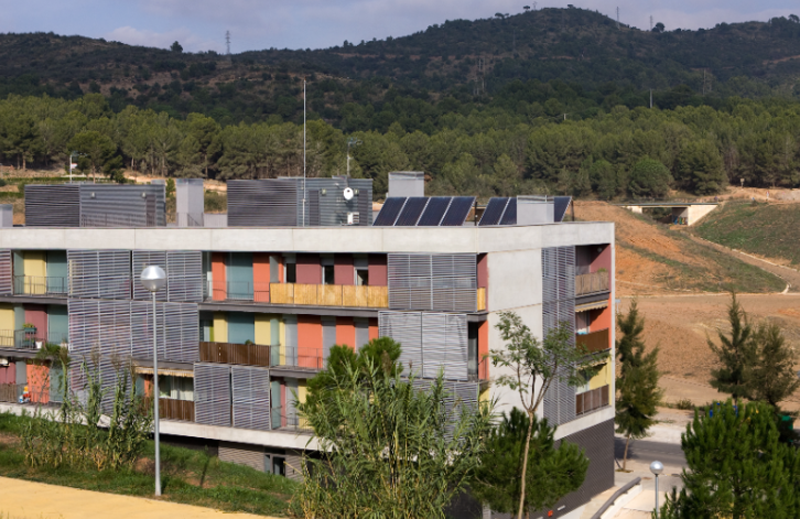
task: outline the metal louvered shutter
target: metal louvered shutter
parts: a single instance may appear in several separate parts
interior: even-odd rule
[[[543,281],[542,306],[543,332],[545,336],[562,322],[566,323],[570,333],[570,341],[574,346],[575,316],[575,246],[542,248],[542,271]],[[576,417],[575,400],[575,388],[560,380],[554,380],[544,398],[542,411],[551,424],[558,425],[571,421]]]
[[[473,254],[388,254],[388,277],[389,307],[393,310],[423,310],[465,312],[477,312],[477,256]]]
[[[202,251],[168,251],[167,256],[168,300],[172,302],[203,302],[203,282]]]
[[[239,366],[232,366],[231,370],[233,426],[246,429],[271,430],[270,409],[270,374],[268,369],[263,369]]]
[[[415,312],[385,312],[379,312],[379,336],[384,337],[390,337],[401,345],[402,351],[399,361],[403,366],[405,374],[421,373],[423,369],[422,344],[422,314]]]
[[[93,299],[131,299],[131,252],[122,250],[67,250],[69,273],[69,289],[71,297]]]
[[[467,318],[465,314],[441,314],[421,313],[422,339],[422,377],[427,378],[436,378],[441,369],[446,380],[466,380],[468,372],[468,341]]]
[[[446,417],[445,430],[445,436],[448,440],[453,439],[456,424],[460,418],[462,412],[466,410],[473,410],[477,408],[479,401],[479,383],[471,382],[454,382],[444,381],[444,387],[445,393],[443,401],[444,411]],[[413,387],[418,390],[427,392],[432,390],[433,380],[414,379],[413,383]]]
[[[7,249],[0,250],[0,294],[13,294],[13,279],[12,256],[11,250]]]
[[[159,332],[157,339],[159,358],[166,361],[190,363],[199,360],[200,329],[198,325],[199,321],[199,311],[196,304],[186,303],[157,303],[156,308],[157,328]],[[131,331],[131,355],[137,359],[152,359],[153,335],[153,311],[151,302],[139,301],[130,301],[129,324]]]
[[[141,276],[142,272],[146,267],[154,265],[162,268],[167,274],[168,284],[172,281],[167,270],[167,255],[165,251],[135,250],[132,253],[132,273],[133,299],[140,300],[151,300],[153,294],[145,288],[141,281]],[[156,293],[156,299],[162,301],[167,300],[167,291],[161,290]]]
[[[222,426],[231,426],[231,392],[230,367],[226,365],[198,363],[194,365],[194,388],[195,410],[195,422],[200,424]]]
[[[131,353],[130,346],[131,339],[129,314],[130,310],[129,302],[125,301],[91,300],[81,300],[69,299],[68,303],[70,346],[71,352],[78,357],[90,355],[94,352],[123,359],[129,358]]]

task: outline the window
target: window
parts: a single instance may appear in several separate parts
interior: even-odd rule
[[[322,274],[323,284],[327,285],[331,285],[335,284],[335,280],[334,267],[333,265],[322,265]]]
[[[286,471],[285,458],[276,456],[272,456],[272,474],[286,477]]]
[[[182,400],[193,401],[193,378],[187,377],[179,377],[164,375],[159,376],[159,394],[160,398],[168,398],[178,400]]]
[[[297,278],[296,271],[296,263],[286,263],[285,268],[285,283],[296,283]]]
[[[357,268],[355,271],[356,277],[355,281],[357,286],[369,286],[369,272],[367,268]]]

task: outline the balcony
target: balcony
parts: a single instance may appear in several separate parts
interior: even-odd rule
[[[268,367],[272,365],[272,356],[275,352],[279,352],[279,345],[274,346],[250,344],[239,344],[215,342],[201,342],[199,346],[200,356],[200,361],[205,362],[228,364],[235,364]]]
[[[210,282],[206,290],[206,297],[216,301],[244,301],[285,305],[327,306],[367,308],[388,308],[388,287],[384,286],[319,285],[314,284],[226,282]]]
[[[608,292],[610,289],[610,279],[609,272],[605,271],[600,271],[592,273],[575,275],[575,293],[576,297],[588,295],[596,293]]]
[[[324,369],[325,360],[323,357],[323,352],[320,348],[302,347],[285,347],[284,352],[277,355],[277,361],[273,366],[280,366],[306,368],[316,370],[320,370]]]
[[[594,411],[609,405],[609,386],[607,385],[582,393],[576,395],[576,415],[583,415]]]
[[[576,344],[584,344],[586,347],[589,353],[594,353],[610,349],[609,330],[605,329],[587,333],[589,334],[576,334]]]
[[[14,294],[19,295],[62,296],[67,296],[69,289],[68,277],[42,276],[14,276]]]
[[[194,402],[192,401],[167,398],[159,398],[159,415],[160,419],[193,422],[194,422]]]
[[[310,432],[313,430],[305,418],[301,417],[296,410],[288,410],[280,406],[274,407],[270,410],[271,425],[273,430],[284,429],[306,432]]]

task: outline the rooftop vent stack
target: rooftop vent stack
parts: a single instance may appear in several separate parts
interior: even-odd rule
[[[554,198],[541,195],[533,195],[531,196],[521,196],[517,197],[517,225],[532,225],[554,223]]]
[[[389,188],[387,197],[424,197],[424,173],[412,171],[389,172]]]
[[[185,178],[183,179],[176,179],[176,207],[177,223],[178,227],[200,227],[204,226],[204,183],[202,178]]]
[[[0,205],[0,227],[4,228],[9,227],[13,227],[13,205],[9,204]]]

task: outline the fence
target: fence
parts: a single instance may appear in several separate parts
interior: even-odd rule
[[[576,344],[584,344],[589,352],[593,353],[595,352],[607,350],[610,348],[609,335],[609,330],[605,329],[585,334],[576,334]]]
[[[308,368],[313,369],[324,369],[324,364],[323,351],[321,348],[301,347],[286,347],[283,352],[279,357],[279,363],[276,365]]]
[[[271,413],[272,429],[290,429],[302,431],[311,431],[312,429],[305,418],[301,417],[296,410],[288,410],[280,406],[271,408]]]
[[[24,384],[0,384],[0,402],[22,403],[55,404],[60,404],[62,397],[57,393],[51,395],[49,377],[45,377],[38,381],[30,381]]]
[[[584,274],[580,274],[575,277],[575,295],[578,296],[601,292],[607,292],[610,288],[610,277],[608,271],[599,271],[594,273]]]
[[[194,422],[194,401],[181,400],[168,398],[159,398],[159,417],[163,419]]]
[[[14,293],[28,295],[66,295],[68,292],[68,277],[40,276],[14,276]]]
[[[608,385],[582,393],[576,395],[576,415],[580,415],[588,413],[609,405],[609,386]]]
[[[225,364],[236,364],[269,367],[272,365],[271,349],[279,349],[278,345],[269,346],[265,345],[247,344],[240,344],[213,342],[200,342],[199,346],[200,354],[200,361]]]
[[[269,298],[271,303],[278,304],[318,306],[334,306],[376,308],[388,308],[389,304],[388,297],[388,287],[384,286],[325,285],[306,284],[272,283],[269,288]]]

